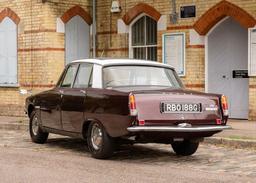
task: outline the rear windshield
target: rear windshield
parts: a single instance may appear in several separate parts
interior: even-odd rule
[[[125,87],[130,87],[128,86],[134,87],[138,86],[139,87],[143,86],[144,88],[145,86],[152,87],[160,87],[167,88],[171,87],[175,88],[179,88],[183,87],[181,82],[175,71],[171,69],[163,67],[145,66],[112,66],[108,67],[103,68],[103,78],[104,88]]]

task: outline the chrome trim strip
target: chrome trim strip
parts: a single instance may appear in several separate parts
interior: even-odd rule
[[[132,126],[134,127],[129,127],[126,129],[130,132],[209,132],[220,131],[229,129],[233,129],[232,128],[231,126],[203,126],[185,127],[180,127],[162,126]]]

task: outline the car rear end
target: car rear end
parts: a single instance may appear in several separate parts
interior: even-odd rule
[[[161,137],[162,135],[165,140],[166,137],[177,138],[194,138],[207,137],[226,129],[231,128],[226,125],[228,117],[228,108],[226,96],[205,94],[201,93],[184,90],[164,90],[162,91],[137,91],[130,93],[129,100],[130,115],[136,117],[136,119],[131,126],[127,128],[128,131],[135,134],[147,135],[154,137],[152,134],[157,134],[156,137]]]
[[[129,98],[129,103],[130,115],[134,119],[131,124],[127,129],[129,135],[133,135],[137,138],[142,138],[146,140],[154,139],[159,140],[165,140],[170,141],[170,139],[181,138],[185,139],[190,138],[198,138],[211,136],[216,133],[229,128],[226,124],[228,116],[228,107],[226,97],[221,95],[202,93],[184,89],[184,88],[177,74],[174,69],[167,65],[153,62],[138,62],[131,64],[121,64],[108,66],[103,68],[104,88],[125,91],[130,91]]]

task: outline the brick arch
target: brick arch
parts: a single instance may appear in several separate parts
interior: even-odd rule
[[[215,25],[222,19],[227,16],[231,17],[241,24],[242,26],[246,28],[253,27],[256,25],[256,21],[251,15],[241,8],[225,0],[223,0],[211,8],[205,13],[201,16],[193,26],[196,31],[201,35],[206,35],[211,29]]]
[[[20,20],[19,16],[13,11],[9,8],[7,8],[3,9],[0,13],[0,22],[2,22],[5,17],[9,17],[17,26],[19,24]]]
[[[68,10],[61,16],[61,20],[65,23],[66,23],[75,16],[79,15],[88,25],[91,25],[92,23],[92,19],[89,13],[87,13],[84,9],[77,5],[73,7]]]
[[[128,10],[128,11],[122,18],[125,24],[128,25],[139,15],[142,13],[144,13],[148,15],[156,21],[158,21],[160,19],[161,15],[155,8],[145,3],[140,3],[138,4],[132,8]]]

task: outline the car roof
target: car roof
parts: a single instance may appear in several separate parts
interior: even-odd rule
[[[173,69],[175,69],[170,65],[161,63],[153,61],[140,60],[136,59],[109,59],[98,58],[94,59],[85,59],[72,61],[71,64],[74,63],[90,63],[99,65],[103,66],[126,65],[137,65],[154,66],[167,67]]]

